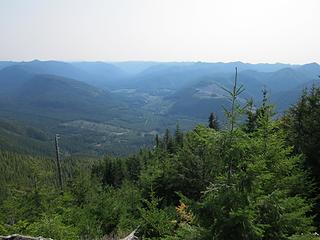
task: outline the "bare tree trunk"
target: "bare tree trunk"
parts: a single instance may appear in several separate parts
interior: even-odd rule
[[[138,237],[135,236],[135,234],[138,229],[139,228],[136,229],[132,232],[126,237],[122,239],[119,240],[138,240]]]
[[[59,138],[59,134],[56,134],[55,137],[55,144],[56,156],[56,160],[58,175],[58,180],[61,193],[62,193],[63,189],[62,175],[61,170],[60,153],[58,140]]]

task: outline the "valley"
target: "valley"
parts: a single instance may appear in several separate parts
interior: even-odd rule
[[[268,91],[271,102],[275,104],[279,116],[292,104],[296,102],[303,89],[319,83],[320,66],[315,63],[300,65],[276,64],[249,64],[240,62],[226,63],[180,62],[69,62],[35,60],[28,62],[0,62],[0,129],[3,133],[0,139],[2,146],[18,142],[37,145],[31,152],[53,154],[52,145],[53,137],[56,133],[60,133],[63,151],[66,156],[75,154],[96,155],[126,155],[145,147],[153,147],[156,134],[163,135],[166,129],[173,131],[178,123],[181,130],[190,130],[200,123],[206,124],[210,113],[215,112],[223,127],[225,120],[222,107],[228,108],[230,104],[224,89],[231,89],[234,76],[234,68],[239,67],[239,81],[246,89],[239,99],[243,105],[252,98],[257,106],[261,102],[263,88]],[[21,151],[25,151],[22,146]]]

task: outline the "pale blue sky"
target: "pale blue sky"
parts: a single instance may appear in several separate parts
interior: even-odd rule
[[[247,62],[282,62],[295,63],[320,62],[320,0],[0,0],[0,60],[25,60],[38,59],[45,60],[49,59],[64,60],[102,60],[111,61],[134,60],[182,61],[235,61],[239,60]]]

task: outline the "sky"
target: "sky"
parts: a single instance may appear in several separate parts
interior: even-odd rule
[[[320,0],[0,0],[0,60],[26,60],[38,59],[43,60],[86,61],[127,61],[131,60],[176,61],[196,61],[219,62],[241,61],[255,63],[273,63],[277,62],[290,63],[299,63],[320,62]]]

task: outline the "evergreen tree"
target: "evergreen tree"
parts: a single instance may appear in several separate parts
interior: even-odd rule
[[[246,132],[250,133],[256,130],[257,126],[257,111],[254,106],[253,101],[252,99],[248,101],[247,106],[246,113],[247,117],[245,127]]]
[[[212,112],[209,117],[208,122],[209,122],[208,127],[212,129],[219,130],[219,126],[218,121],[216,115]]]
[[[289,144],[294,146],[294,150],[296,154],[303,153],[305,157],[304,161],[306,169],[310,169],[313,177],[316,182],[316,191],[310,196],[318,198],[320,193],[318,189],[320,188],[320,114],[320,88],[314,85],[309,91],[305,90],[297,103],[289,109],[289,110],[282,119],[282,125],[287,134],[287,140]],[[317,222],[320,223],[320,202],[318,199],[315,207],[317,215]]]
[[[175,145],[180,146],[180,148],[183,144],[183,133],[180,128],[179,123],[176,124],[175,137],[174,135],[175,139]]]
[[[158,148],[159,148],[160,144],[159,140],[160,142],[159,137],[159,136],[160,135],[156,134],[155,139],[155,145],[156,143],[155,147]]]
[[[208,230],[203,239],[287,239],[293,236],[308,233],[313,230],[313,218],[308,216],[312,205],[305,197],[304,192],[310,184],[307,180],[308,176],[299,168],[300,158],[292,155],[292,150],[285,145],[284,134],[280,131],[276,123],[272,121],[272,107],[267,104],[266,92],[264,92],[264,99],[261,110],[257,116],[257,128],[251,135],[236,127],[237,123],[237,116],[241,116],[242,110],[237,102],[237,98],[241,92],[241,87],[237,89],[237,73],[236,75],[233,91],[229,91],[232,106],[231,111],[227,112],[230,124],[229,132],[222,132],[215,136],[217,142],[213,146],[213,160],[223,165],[217,169],[211,184],[205,193],[204,200],[200,208],[203,217],[199,219],[203,228]]]
[[[165,133],[163,137],[164,147],[167,151],[168,147],[170,141],[170,137],[171,138],[169,129],[167,129],[166,128]]]
[[[313,175],[320,185],[320,118],[319,120],[320,112],[320,87],[313,86],[309,92],[305,90],[296,105],[292,106],[283,119],[283,123],[285,128],[288,132],[288,141],[295,146],[295,151],[298,153],[304,153],[306,157],[306,161],[307,166],[311,168]]]
[[[219,168],[219,172],[214,178],[205,195],[200,211],[204,217],[200,219],[203,227],[208,230],[205,239],[287,239],[291,236],[308,233],[314,229],[312,218],[308,216],[312,206],[305,196],[305,192],[311,184],[307,181],[308,176],[299,167],[301,158],[292,155],[291,148],[286,147],[283,133],[279,131],[276,123],[272,122],[269,114],[269,118],[262,118],[258,120],[260,126],[253,135],[248,135],[239,128],[233,131],[233,141],[228,141],[229,135],[225,134],[218,137],[221,144],[215,146],[215,161],[224,163],[225,167]],[[230,157],[232,161],[232,174],[229,173],[229,167]],[[223,152],[221,149],[223,144],[226,144]]]
[[[262,104],[259,108],[255,108],[252,99],[247,102],[246,110],[245,112],[247,116],[247,118],[245,126],[245,131],[249,133],[251,133],[255,131],[260,127],[259,124],[259,119],[265,118],[266,117],[268,118],[270,113],[272,117],[274,114],[272,111],[273,106],[268,104],[267,104],[269,99],[267,93],[268,93],[266,89],[265,88],[262,92]]]

